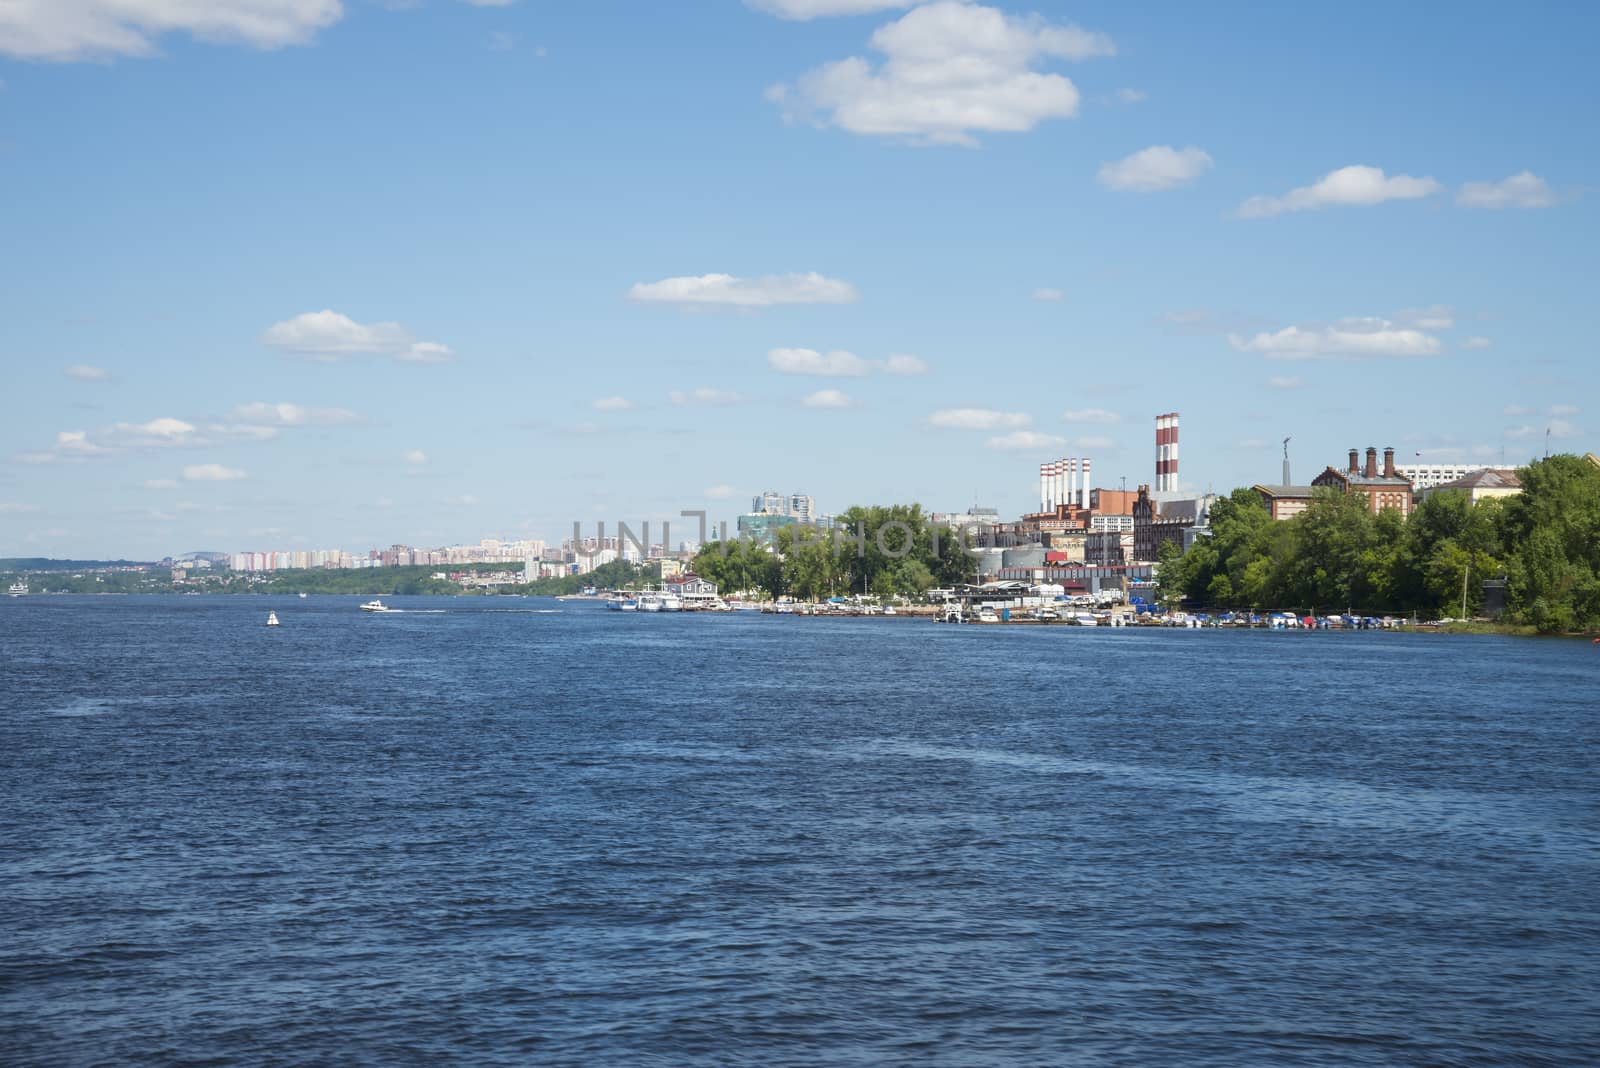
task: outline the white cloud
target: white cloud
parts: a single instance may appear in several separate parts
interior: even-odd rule
[[[341,0],[6,0],[0,4],[0,53],[19,59],[63,62],[124,56],[146,57],[157,54],[156,38],[166,33],[181,32],[206,42],[246,44],[264,50],[309,42],[316,32],[337,22],[343,14]]]
[[[182,468],[182,476],[185,481],[195,482],[200,481],[209,482],[238,480],[246,477],[244,471],[214,463],[189,465]]]
[[[635,405],[632,401],[624,397],[615,395],[597,399],[592,402],[591,407],[599,411],[621,411],[634,409]]]
[[[179,484],[175,479],[168,478],[147,479],[143,484],[146,489],[162,491],[177,489]]]
[[[884,370],[890,374],[904,376],[913,376],[925,374],[929,371],[929,365],[919,357],[907,354],[891,354],[884,363]]]
[[[394,353],[394,358],[400,362],[419,363],[444,363],[453,362],[457,357],[447,345],[433,342],[416,342]]]
[[[705,497],[711,499],[726,499],[732,496],[735,491],[731,485],[725,484],[718,484],[707,488],[703,492]]]
[[[796,304],[836,304],[851,303],[859,299],[859,294],[850,283],[810,272],[745,278],[724,274],[673,277],[650,283],[639,283],[632,286],[627,295],[629,300],[648,303],[669,303],[689,306],[712,305],[743,307],[761,307]]]
[[[448,346],[434,342],[417,342],[407,330],[396,322],[360,323],[332,310],[304,313],[270,327],[262,336],[263,342],[270,346],[330,361],[363,354],[387,355],[403,362],[434,363],[451,361],[455,358]]]
[[[991,438],[986,441],[986,446],[992,449],[1011,451],[1021,451],[1064,447],[1067,443],[1067,439],[1061,436],[1026,430],[1020,430],[1008,434]]]
[[[448,499],[447,503],[463,506],[473,506],[479,503],[478,498],[470,494],[464,494]]]
[[[1490,348],[1493,343],[1491,339],[1481,336],[1472,336],[1467,338],[1461,343],[1461,347],[1465,349],[1478,350]]]
[[[427,464],[428,460],[426,453],[420,449],[413,449],[405,452],[402,456],[403,462],[412,466],[421,466]]]
[[[74,364],[64,368],[64,373],[67,377],[81,381],[102,381],[108,378],[108,372],[103,368],[82,364]]]
[[[1531,407],[1523,405],[1506,405],[1503,409],[1503,414],[1509,417],[1523,417],[1535,415],[1537,410]]]
[[[1338,205],[1368,206],[1391,200],[1417,199],[1439,192],[1443,187],[1432,177],[1415,177],[1407,175],[1387,176],[1381,168],[1358,165],[1345,167],[1329,173],[1311,185],[1295,189],[1280,197],[1254,196],[1244,202],[1237,213],[1244,218],[1259,218]]]
[[[1037,16],[1012,16],[994,8],[951,0],[920,6],[872,33],[869,45],[885,57],[880,66],[858,56],[822,65],[800,76],[794,85],[774,85],[765,94],[792,120],[802,119],[860,134],[899,137],[921,143],[975,145],[974,132],[1025,132],[1045,119],[1073,117],[1078,111],[1079,93],[1069,78],[1033,69],[1036,63],[1050,59],[1081,60],[1116,52],[1110,38],[1069,25],[1054,25]]]
[[[1297,389],[1304,385],[1304,379],[1298,376],[1272,376],[1268,381],[1269,387],[1281,390]]]
[[[0,514],[26,514],[39,511],[38,506],[27,503],[14,501],[0,501]]]
[[[1563,419],[1555,419],[1543,426],[1524,425],[1506,430],[1505,437],[1512,439],[1523,439],[1541,437],[1548,433],[1552,439],[1565,439],[1579,436],[1580,430],[1573,424]]]
[[[857,15],[910,6],[918,0],[746,0],[746,4],[753,9],[791,21],[803,21],[826,16]]]
[[[510,7],[516,0],[462,0],[462,2],[471,6],[482,7]]]
[[[1209,154],[1194,145],[1179,150],[1163,144],[1143,149],[1117,161],[1103,164],[1098,171],[1098,182],[1108,188],[1119,191],[1149,192],[1167,190],[1190,182],[1213,168],[1213,161]]]
[[[90,441],[86,431],[62,431],[57,434],[53,452],[58,455],[73,457],[84,457],[107,454],[113,450]]]
[[[1144,101],[1148,96],[1147,92],[1133,88],[1121,88],[1116,91],[1117,98],[1122,102],[1128,104],[1134,104]]]
[[[1573,416],[1579,414],[1581,410],[1578,406],[1567,404],[1555,404],[1550,409],[1551,414],[1557,416]]]
[[[1031,296],[1033,300],[1044,302],[1062,302],[1065,298],[1065,294],[1061,289],[1046,287],[1041,287],[1033,290]]]
[[[973,408],[935,410],[929,417],[930,426],[948,429],[986,430],[1025,427],[1031,423],[1031,417],[1025,413]]]
[[[81,460],[114,454],[125,449],[156,449],[174,447],[190,447],[207,443],[193,424],[171,417],[160,417],[141,424],[120,423],[93,431],[77,430],[58,432],[54,442],[48,449],[19,454],[17,458],[23,463],[40,464],[63,460]]]
[[[358,424],[363,421],[361,416],[347,408],[311,408],[287,402],[270,403],[266,402],[252,402],[235,407],[226,417],[236,423],[259,427],[337,426]]]
[[[824,354],[814,350],[802,348],[780,348],[769,351],[768,362],[772,369],[784,374],[829,377],[861,377],[868,373],[870,366],[865,360],[848,351],[836,350]]]
[[[1087,450],[1094,449],[1109,449],[1113,447],[1114,443],[1113,439],[1105,436],[1082,436],[1071,439],[1071,445],[1075,448]]]
[[[1067,422],[1082,423],[1113,424],[1121,422],[1122,417],[1117,413],[1101,408],[1068,409],[1063,415],[1063,420]]]
[[[1446,330],[1454,327],[1456,318],[1454,309],[1448,305],[1436,304],[1425,308],[1403,310],[1395,314],[1394,319],[1404,325],[1424,330]]]
[[[1498,182],[1472,182],[1464,185],[1457,197],[1457,203],[1462,206],[1495,209],[1513,208],[1528,209],[1550,207],[1557,203],[1557,197],[1542,178],[1525,170]]]
[[[804,397],[801,402],[802,406],[815,409],[843,409],[853,406],[853,401],[849,396],[841,391],[834,389],[824,389],[812,393]]]
[[[139,424],[121,423],[92,435],[98,442],[112,448],[121,447],[142,448],[186,447],[201,444],[203,439],[198,435],[196,426],[185,421],[170,417],[161,417]]]
[[[739,404],[745,399],[737,392],[709,387],[698,387],[692,390],[673,390],[669,392],[669,401],[676,406],[690,406],[721,407]]]
[[[1313,359],[1331,356],[1406,357],[1430,356],[1443,352],[1443,343],[1434,336],[1415,329],[1399,327],[1388,320],[1376,318],[1345,319],[1333,325],[1293,325],[1271,333],[1261,332],[1249,338],[1236,334],[1229,334],[1230,344],[1239,351],[1261,353],[1273,358],[1290,359]]]

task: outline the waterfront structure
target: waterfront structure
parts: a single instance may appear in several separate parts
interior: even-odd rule
[[[1315,487],[1311,486],[1277,485],[1273,486],[1258,484],[1252,487],[1263,499],[1273,520],[1279,521],[1288,519],[1306,510],[1310,505],[1314,496]]]
[[[663,592],[668,595],[678,597],[685,607],[701,607],[717,599],[717,584],[691,573],[663,583]]]
[[[1522,487],[1514,472],[1509,470],[1482,469],[1450,482],[1423,490],[1421,496],[1424,500],[1436,493],[1449,492],[1463,492],[1467,494],[1470,502],[1474,504],[1481,500],[1515,496],[1521,493]]]
[[[1347,468],[1343,470],[1330,466],[1312,481],[1312,486],[1332,486],[1347,494],[1364,495],[1373,514],[1392,508],[1398,510],[1402,516],[1408,516],[1415,505],[1412,482],[1398,473],[1394,460],[1394,448],[1384,449],[1384,463],[1381,472],[1378,466],[1377,449],[1369,446],[1366,451],[1366,461],[1364,467],[1359,463],[1358,449],[1350,448]]]

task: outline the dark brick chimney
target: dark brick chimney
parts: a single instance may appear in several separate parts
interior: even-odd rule
[[[1370,446],[1366,450],[1366,458],[1365,467],[1363,473],[1365,477],[1372,478],[1377,477],[1378,470],[1377,463],[1377,448]]]
[[[1352,447],[1349,451],[1348,473],[1355,474],[1359,472],[1358,450]]]
[[[1395,449],[1392,447],[1387,447],[1384,451],[1384,476],[1388,478],[1398,478],[1395,463]]]

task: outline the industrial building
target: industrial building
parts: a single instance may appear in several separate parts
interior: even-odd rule
[[[1373,515],[1390,508],[1398,510],[1402,516],[1408,516],[1414,507],[1414,496],[1412,482],[1400,475],[1394,462],[1395,450],[1391,447],[1385,449],[1383,467],[1378,469],[1377,448],[1369,446],[1366,451],[1365,466],[1359,463],[1358,449],[1349,449],[1347,468],[1343,470],[1330,466],[1313,480],[1313,486],[1332,486],[1347,494],[1360,494],[1365,496]]]

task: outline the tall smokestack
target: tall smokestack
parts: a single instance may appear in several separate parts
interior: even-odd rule
[[[1076,507],[1076,502],[1079,472],[1079,462],[1077,458],[1070,458],[1068,462],[1069,466],[1069,478],[1065,503],[1069,508]]]
[[[1369,446],[1366,451],[1366,461],[1363,473],[1366,478],[1373,478],[1377,477],[1377,448]]]
[[[1178,488],[1178,459],[1179,413],[1173,412],[1158,416],[1156,422],[1156,493],[1173,492]]]
[[[1091,458],[1083,458],[1082,463],[1082,482],[1079,494],[1078,505],[1079,509],[1087,509],[1089,505],[1089,499],[1091,483]]]
[[[1383,472],[1385,477],[1390,478],[1397,478],[1397,474],[1395,462],[1395,451],[1393,447],[1386,447],[1384,451],[1384,465]]]
[[[1041,512],[1050,510],[1050,499],[1049,470],[1051,466],[1047,463],[1040,463],[1040,474]]]
[[[1061,504],[1064,496],[1065,466],[1064,461],[1059,460],[1052,463],[1052,504],[1051,509],[1053,510]]]
[[[1348,473],[1355,474],[1359,472],[1360,468],[1358,456],[1359,454],[1357,448],[1350,448],[1348,456]]]

